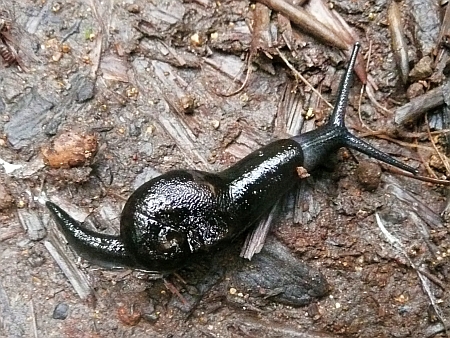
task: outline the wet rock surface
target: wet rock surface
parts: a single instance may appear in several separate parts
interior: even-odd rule
[[[329,288],[328,284],[324,276],[320,272],[293,256],[289,249],[284,246],[279,242],[272,238],[267,240],[263,249],[259,254],[255,255],[251,261],[246,263],[239,269],[231,269],[228,274],[228,278],[230,281],[230,287],[235,289],[234,294],[243,293],[255,297],[261,297],[261,298],[294,306],[299,306],[306,305],[327,295]]]
[[[69,311],[69,306],[65,303],[59,303],[55,308],[53,313],[52,318],[55,319],[63,320],[67,318]]]
[[[31,145],[38,136],[41,135],[42,127],[53,104],[40,95],[35,89],[30,92],[22,96],[16,104],[16,107],[12,109],[11,117],[4,127],[4,131],[8,139],[8,141],[16,150]]]

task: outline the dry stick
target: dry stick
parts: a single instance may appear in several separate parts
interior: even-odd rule
[[[434,149],[438,155],[440,159],[444,165],[446,169],[447,173],[447,175],[450,174],[450,166],[447,159],[442,154],[438,149],[432,137],[431,138],[430,129],[428,123],[428,114],[425,114],[425,123],[427,131],[429,136],[430,142],[431,142]]]
[[[419,181],[446,186],[450,186],[450,181],[448,180],[443,180],[424,176],[414,175],[410,173],[402,171],[402,170],[382,164],[383,169],[391,173],[415,179]]]
[[[36,313],[35,311],[33,299],[30,299],[30,310],[32,315],[32,319],[33,329],[34,337],[37,338],[39,337],[37,329]]]
[[[298,8],[282,0],[257,0],[257,1],[282,14],[296,24],[305,32],[315,37],[329,45],[335,47],[337,47],[343,50],[348,50],[349,46],[340,39],[334,32],[306,13],[302,8]]]
[[[269,58],[273,57],[266,52],[268,48],[272,47],[272,41],[267,40],[271,38],[265,39],[264,36],[265,36],[262,32],[270,30],[270,9],[265,5],[261,3],[257,3],[255,7],[254,14],[254,19],[250,29],[252,34],[252,39],[249,52],[247,58],[247,72],[244,81],[240,87],[236,90],[230,93],[215,93],[224,97],[230,97],[236,95],[242,91],[248,84],[249,79],[253,69],[251,66],[253,60],[258,51],[258,49],[262,49]]]
[[[361,113],[361,105],[363,94],[365,87],[364,83],[360,91],[358,106],[358,115],[361,125],[368,130],[369,130],[372,132],[374,131],[363,121]],[[370,42],[369,46],[369,50],[367,56],[366,68],[366,72],[368,71],[371,54],[372,43]]]
[[[384,112],[385,112],[390,115],[393,113],[391,111],[384,107],[376,100],[372,86],[367,84],[366,89],[366,93],[371,102],[378,108]],[[368,84],[372,83],[369,81],[368,81]],[[383,115],[385,116],[384,113]]]
[[[423,269],[419,269],[420,273],[421,273],[427,277],[427,278],[438,286],[443,290],[444,290],[445,292],[446,288],[443,282],[437,277],[428,271]]]
[[[421,138],[429,135],[428,133],[424,132],[402,132],[399,136],[406,138]],[[385,130],[375,130],[371,132],[365,132],[360,134],[361,137],[371,136],[378,137],[379,135],[383,135],[388,136],[389,132]],[[442,130],[430,131],[431,136],[432,135],[439,135],[441,134],[450,133],[450,129],[440,129]],[[351,128],[360,131],[362,130],[356,127]]]
[[[185,285],[187,285],[187,283],[177,272],[173,272],[173,275],[180,281]]]
[[[182,305],[188,306],[189,304],[186,299],[180,292],[174,284],[167,280],[168,279],[163,278],[163,282],[165,287],[173,294],[178,297],[178,299],[184,304]]]
[[[406,135],[406,137],[416,137],[418,138],[423,137],[427,135],[438,135],[448,133],[450,133],[450,129],[442,129],[440,130],[430,131],[429,133],[421,132],[414,132],[402,134],[402,135]]]
[[[367,72],[369,72],[369,62],[371,58],[372,50],[372,41],[370,38],[369,43],[369,48],[367,54],[366,71]]]
[[[434,171],[433,171],[429,165],[429,164],[423,157],[420,151],[417,151],[417,153],[422,164],[426,169],[429,175],[435,177],[433,178],[438,179],[438,177]],[[415,143],[416,145],[418,142],[416,138]]]
[[[404,27],[401,18],[401,12],[399,6],[395,1],[391,1],[388,11],[389,28],[391,37],[392,45],[392,49],[397,66],[400,72],[400,77],[403,83],[407,85],[409,73],[409,60],[407,50],[408,50],[403,27]]]
[[[432,150],[432,147],[425,146],[417,144],[415,144],[394,139],[388,136],[384,135],[378,135],[377,137],[397,144],[404,147],[420,149],[428,150]],[[359,136],[363,137],[365,135],[363,134]]]
[[[230,93],[222,93],[218,91],[214,90],[215,94],[219,96],[226,97],[230,97],[235,95],[242,91],[247,85],[248,81],[249,78],[252,71],[251,66],[251,56],[250,53],[247,59],[247,73],[242,85],[236,90]],[[233,83],[239,77],[242,72],[243,66],[239,72],[233,79]]]
[[[360,122],[363,127],[364,128],[372,132],[376,132],[373,130],[363,121],[361,113],[361,105],[364,89],[365,85],[364,84],[361,88],[359,97],[358,108],[358,115]]]
[[[222,93],[216,92],[216,94],[225,97],[230,97],[238,94],[239,93],[247,86],[249,78],[252,72],[251,61],[252,57],[251,59],[252,54],[248,56],[247,65],[247,71],[246,76],[243,83],[242,84],[238,89],[230,93]]]
[[[282,52],[277,48],[276,49],[279,54],[279,55],[281,58],[292,71],[295,75],[297,77],[309,87],[315,93],[331,108],[333,108],[333,106],[322,96],[320,92],[313,87],[296,69],[292,66]]]
[[[424,94],[414,98],[408,103],[399,108],[395,110],[394,121],[395,125],[399,126],[405,126],[412,123],[423,115],[427,111],[436,107],[443,105],[445,101],[444,95],[446,91],[445,87],[450,85],[450,80],[447,80],[445,83],[438,87],[431,90]]]

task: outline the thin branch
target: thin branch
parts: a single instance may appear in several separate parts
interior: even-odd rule
[[[281,58],[292,71],[295,75],[297,77],[309,87],[315,93],[331,108],[333,108],[333,106],[324,98],[320,92],[313,87],[311,83],[298,72],[289,62],[283,53],[277,48],[276,49],[279,54]]]
[[[446,169],[446,171],[447,177],[450,173],[450,166],[448,162],[448,159],[440,152],[435,143],[431,135],[429,126],[428,121],[428,114],[425,114],[425,124],[428,134],[430,141],[435,151],[444,165]]]

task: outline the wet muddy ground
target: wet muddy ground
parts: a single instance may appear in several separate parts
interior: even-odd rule
[[[278,1],[126,1],[44,2],[2,0],[0,36],[0,156],[2,168],[0,175],[0,337],[442,337],[450,315],[449,283],[448,192],[445,183],[450,167],[447,162],[449,118],[446,74],[448,61],[446,7],[430,0],[391,2],[386,0],[325,2],[314,0],[298,6],[312,22],[300,28],[306,17],[296,15],[288,4]],[[331,159],[328,167],[316,171],[280,203],[265,250],[249,264],[239,257],[243,238],[222,253],[215,253],[162,280],[141,271],[100,268],[78,258],[67,245],[41,202],[49,198],[79,220],[110,234],[118,233],[120,211],[131,192],[146,180],[171,169],[184,168],[220,171],[269,141],[309,130],[325,122],[331,108],[317,93],[333,105],[339,80],[354,41],[362,43],[362,52],[346,121],[353,133],[366,136],[366,140],[436,180],[428,183],[397,174],[360,154],[342,150]],[[304,281],[308,295],[299,295],[300,274],[314,277]],[[252,274],[257,265],[270,280],[267,285]],[[321,22],[327,29],[320,31],[310,26]]]

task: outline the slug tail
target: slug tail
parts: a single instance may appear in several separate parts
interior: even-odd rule
[[[67,240],[80,256],[98,265],[109,267],[122,267],[124,266],[131,267],[135,266],[134,260],[127,251],[120,237],[111,235],[101,234],[83,227],[62,209],[52,202],[47,201],[46,205]]]

